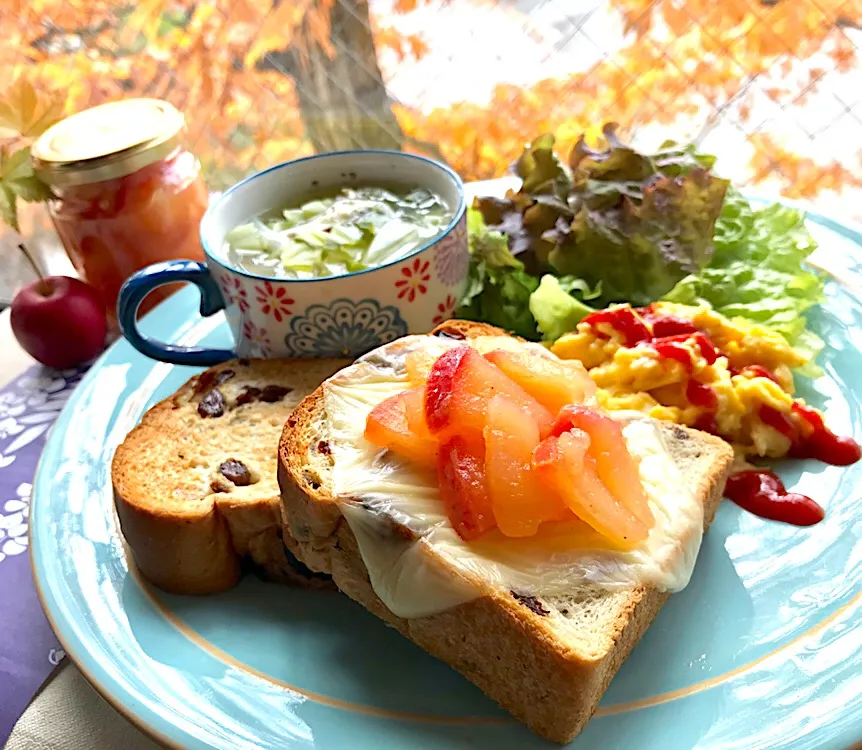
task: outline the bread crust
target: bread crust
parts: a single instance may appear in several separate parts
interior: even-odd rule
[[[586,656],[571,649],[558,637],[545,615],[504,591],[493,591],[440,613],[410,620],[394,616],[374,592],[355,537],[307,456],[316,446],[306,444],[309,430],[323,411],[322,388],[304,399],[286,422],[279,448],[278,476],[287,536],[297,556],[313,570],[331,574],[339,589],[428,652],[452,666],[537,734],[561,744],[569,741],[580,732],[593,713],[612,678],[666,601],[669,594],[643,586],[631,589],[615,620],[609,637],[613,645],[602,654]],[[674,425],[661,426],[685,451],[695,452],[701,461],[705,452],[712,460],[695,488],[704,505],[705,529],[710,525],[720,501],[733,456],[731,447],[716,437]],[[432,333],[460,338],[505,334],[491,325],[450,320]],[[407,529],[393,527],[393,534],[403,536]]]
[[[281,504],[275,475],[277,462],[275,443],[287,416],[297,401],[346,364],[347,360],[231,360],[194,376],[172,395],[150,408],[112,456],[111,475],[116,510],[123,536],[142,576],[160,589],[177,594],[207,594],[225,590],[236,584],[247,561],[270,579],[286,583],[320,586],[321,579],[304,575],[289,561],[282,538]],[[217,473],[220,462],[235,457],[243,459],[254,475],[247,486],[239,486]],[[211,418],[199,416],[200,401],[215,387],[225,394],[224,415]],[[254,400],[240,404],[236,399],[248,388],[268,385],[289,389],[283,396],[270,401]],[[252,431],[260,444],[252,452],[244,437]]]

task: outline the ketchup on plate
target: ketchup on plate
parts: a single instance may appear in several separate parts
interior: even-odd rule
[[[801,526],[814,525],[824,518],[824,511],[814,500],[798,493],[788,492],[779,478],[769,470],[747,470],[737,473],[728,479],[725,491],[726,496],[745,509],[761,517]],[[854,438],[838,436],[827,428],[821,416],[812,408],[795,401],[791,410],[802,419],[802,424],[783,413],[767,405],[761,406],[758,415],[763,422],[787,437],[792,442],[788,456],[799,458],[813,458],[828,464],[842,466],[854,463],[862,457],[862,450]]]
[[[802,426],[798,426],[790,417],[767,405],[760,406],[759,416],[762,421],[787,437],[792,442],[788,455],[795,458],[812,458],[832,465],[845,466],[857,462],[862,456],[862,450],[859,445],[853,438],[835,435],[825,424],[822,417],[813,409],[797,401],[792,405],[792,412],[802,419]]]
[[[781,480],[773,472],[766,470],[755,469],[738,472],[727,480],[724,495],[744,509],[762,518],[779,521],[799,526],[811,526],[821,521],[825,515],[823,508],[808,496],[787,491]]]

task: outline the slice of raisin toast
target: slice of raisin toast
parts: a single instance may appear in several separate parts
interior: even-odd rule
[[[286,424],[279,451],[279,476],[287,535],[298,558],[313,570],[331,574],[338,588],[431,654],[449,664],[539,735],[557,742],[567,742],[580,732],[595,710],[610,681],[666,601],[668,593],[647,585],[627,585],[611,590],[584,581],[565,593],[543,597],[529,596],[485,580],[475,582],[481,595],[423,616],[396,616],[377,593],[358,541],[333,489],[335,455],[329,439],[325,394],[322,386],[299,405]],[[656,425],[684,486],[702,507],[704,528],[711,524],[734,456],[730,447],[715,436],[665,423]],[[504,335],[504,331],[485,325],[453,320],[437,328],[434,334],[459,339]],[[379,547],[406,544],[416,537],[410,528],[389,515],[377,529]],[[432,544],[427,552],[439,562],[438,570],[456,580],[466,574],[448,566],[445,554],[436,554]],[[390,360],[377,357],[387,368]],[[364,497],[354,499],[364,506]]]
[[[350,362],[342,360],[241,360],[225,362],[193,377],[173,395],[151,408],[118,448],[112,461],[112,482],[120,527],[142,576],[160,588],[173,593],[202,594],[224,590],[236,584],[245,565],[250,565],[271,580],[324,586],[325,577],[314,575],[295,560],[283,543],[280,498],[276,476],[278,440],[284,424],[294,407],[326,378]]]

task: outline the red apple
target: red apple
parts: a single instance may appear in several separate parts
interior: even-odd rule
[[[552,435],[559,436],[574,429],[584,431],[589,437],[588,453],[594,460],[599,478],[620,503],[648,528],[653,527],[654,519],[640,476],[638,463],[629,452],[620,422],[598,410],[581,405],[571,404],[564,407],[559,413]]]
[[[420,464],[436,465],[437,457],[437,444],[425,425],[423,407],[424,387],[417,387],[396,394],[386,399],[373,408],[367,419],[364,436],[370,442]]]
[[[532,452],[540,442],[539,425],[530,413],[505,396],[501,395],[492,399],[487,409],[488,423],[484,431],[487,486],[496,523],[502,534],[508,537],[526,537],[535,535],[543,521],[571,519],[571,513],[560,497],[546,490],[531,467]]]
[[[485,354],[485,358],[496,366],[530,395],[555,415],[566,405],[583,403],[585,399],[595,396],[597,388],[580,362],[576,360],[565,361],[532,353],[497,350]]]
[[[63,276],[49,276],[29,284],[18,291],[12,302],[10,322],[12,330],[21,347],[36,360],[49,367],[61,369],[78,365],[93,359],[104,347],[107,329],[104,303],[95,289],[81,280]]]
[[[481,439],[470,439],[455,434],[440,447],[438,458],[438,486],[449,519],[456,532],[464,541],[471,541],[495,526],[493,510],[488,491],[485,469],[484,445]]]
[[[550,412],[498,368],[485,359],[474,349],[465,345],[448,350],[435,361],[428,376],[424,406],[427,426],[432,433],[465,434],[472,432],[480,436],[487,423],[487,405],[494,396],[503,395],[531,414],[539,425],[542,437],[548,434],[554,422],[554,417]]]
[[[647,538],[650,529],[634,516],[608,489],[599,476],[595,459],[587,452],[592,442],[586,432],[577,428],[573,428],[557,437],[552,435],[537,446],[532,456],[532,468],[541,483],[560,498],[579,518],[601,534],[621,546],[629,547]]]

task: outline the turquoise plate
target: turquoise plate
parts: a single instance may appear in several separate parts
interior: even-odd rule
[[[169,596],[151,589],[128,565],[113,512],[108,464],[115,448],[147,408],[179,387],[194,371],[147,361],[122,340],[110,348],[77,388],[51,434],[36,476],[31,513],[32,559],[43,605],[66,651],[93,685],[130,720],[167,746],[231,748],[527,748],[552,747],[515,722],[454,671],[429,656],[342,595],[289,589],[248,578],[227,594],[197,598]],[[760,520],[725,501],[703,545],[692,581],[685,591],[672,597],[612,683],[597,714],[571,746],[578,748],[846,748],[862,737],[862,529],[859,501],[862,463],[843,469],[810,462],[785,462],[779,471],[788,485],[824,502],[827,519],[808,530]],[[862,293],[862,233],[820,216],[811,216],[811,227],[822,247],[814,261],[833,270],[826,302],[811,321],[828,346],[821,360],[827,376],[802,388],[804,397],[826,410],[831,427],[862,441]],[[175,343],[227,345],[227,330],[221,318],[200,319],[196,290],[184,289],[146,317],[144,332]]]

